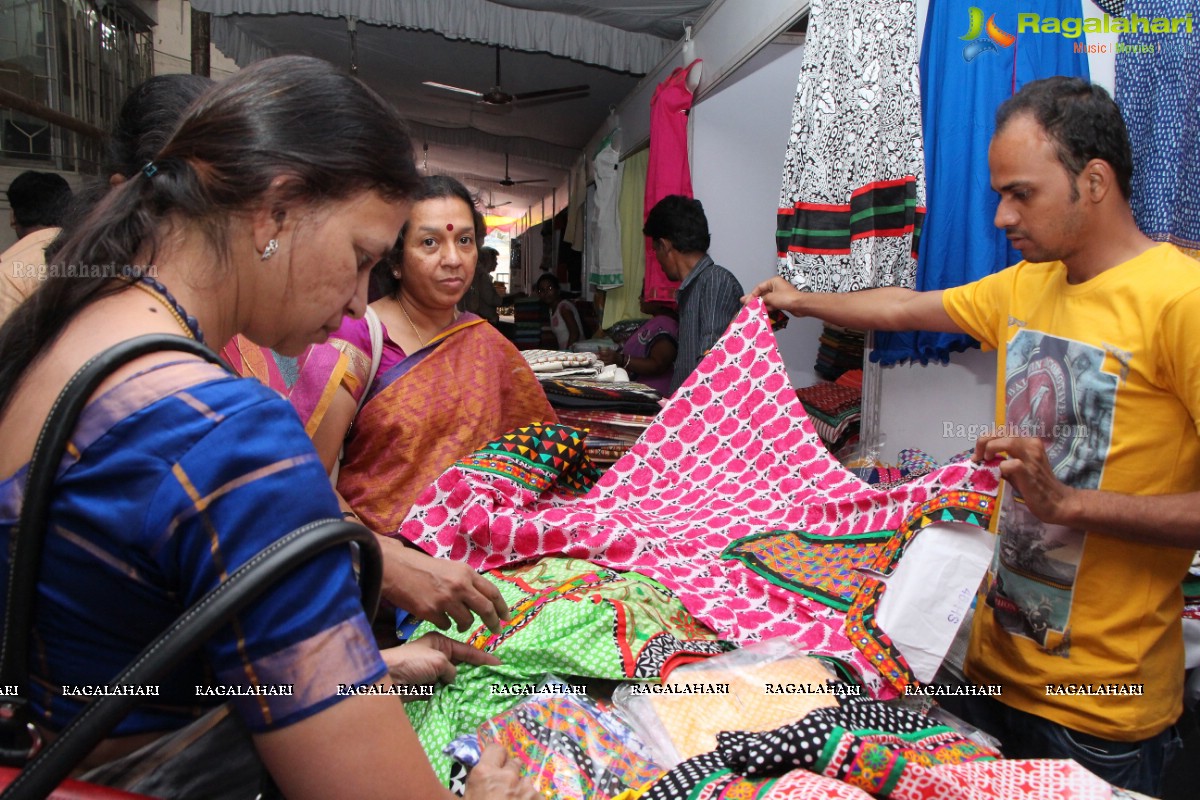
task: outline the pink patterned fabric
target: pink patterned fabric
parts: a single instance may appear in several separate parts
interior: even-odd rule
[[[865,484],[833,459],[820,441],[789,382],[760,300],[746,307],[628,454],[618,460],[587,495],[573,498],[551,493],[537,495],[498,477],[474,474],[455,465],[422,493],[398,533],[436,556],[464,561],[481,570],[543,555],[560,554],[654,577],[674,591],[689,611],[724,637],[741,644],[782,635],[813,653],[836,657],[858,669],[870,694],[883,699],[897,694],[844,634],[845,615],[784,587],[776,586],[739,562],[719,558],[729,543],[752,534],[775,529],[800,530],[827,536],[896,529],[916,505],[945,492],[963,489],[995,496],[1000,481],[996,467],[955,463],[899,486],[880,490]]]

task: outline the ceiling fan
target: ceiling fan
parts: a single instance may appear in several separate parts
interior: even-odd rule
[[[504,113],[511,112],[514,103],[528,100],[541,99],[552,100],[590,91],[590,85],[580,85],[517,93],[506,92],[501,87],[500,46],[497,45],[495,54],[496,70],[496,77],[494,86],[485,92],[473,90],[433,81],[423,81],[423,85],[473,97],[488,110]]]
[[[535,179],[513,180],[509,174],[509,155],[505,152],[505,176],[501,179],[490,178],[484,179],[495,183],[501,186],[508,187],[524,184],[542,182],[546,179]]]
[[[495,203],[494,194],[489,190],[489,202],[484,207],[488,212],[504,206],[510,205],[513,201],[509,200],[502,203]]]

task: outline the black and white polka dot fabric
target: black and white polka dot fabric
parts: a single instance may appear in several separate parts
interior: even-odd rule
[[[727,768],[751,777],[777,775],[795,768],[802,768],[817,771],[817,760],[832,735],[849,731],[884,731],[894,734],[905,734],[938,727],[927,718],[904,709],[888,706],[868,698],[844,698],[842,706],[814,710],[798,722],[764,733],[724,732],[718,734],[718,752]]]

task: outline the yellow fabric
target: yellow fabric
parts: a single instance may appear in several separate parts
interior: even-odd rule
[[[601,324],[605,329],[622,320],[648,318],[640,309],[640,296],[645,273],[645,238],[642,233],[644,221],[644,198],[649,152],[647,148],[624,160],[621,186],[618,202],[618,211],[621,227],[621,248],[623,264],[624,285],[605,292],[604,312]]]
[[[717,746],[716,733],[729,730],[765,732],[797,721],[814,709],[838,705],[836,696],[830,693],[804,692],[807,687],[822,687],[832,677],[821,661],[801,656],[733,670],[682,668],[673,672],[667,684],[722,686],[728,684],[728,694],[705,694],[649,695],[650,703],[680,756],[685,759],[714,750]],[[768,685],[776,690],[768,692]],[[783,693],[789,689],[796,693]]]
[[[992,350],[1004,345],[998,356],[997,421],[1004,431],[1038,435],[1049,427],[1047,449],[1057,475],[1071,485],[1145,496],[1200,490],[1200,268],[1170,244],[1162,244],[1081,284],[1068,284],[1062,263],[1021,264],[942,295],[944,307],[957,324]],[[1121,540],[1101,534],[1046,527],[1031,516],[1006,485],[997,527],[1001,537],[978,603],[967,660],[967,673],[980,684],[1003,684],[1002,702],[1083,732],[1117,741],[1137,741],[1154,735],[1175,721],[1181,711],[1183,655],[1180,582],[1192,561],[1192,551]],[[1048,694],[1047,684],[1144,684],[1144,696],[1088,696]]]

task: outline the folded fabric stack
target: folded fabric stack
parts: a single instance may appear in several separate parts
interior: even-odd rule
[[[655,414],[635,414],[606,410],[568,408],[559,410],[559,420],[564,424],[587,431],[587,452],[596,466],[602,469],[612,464],[629,450],[649,425],[654,421]]]
[[[858,435],[861,421],[861,370],[844,374],[834,383],[822,383],[796,390],[796,394],[808,415],[818,435],[832,453],[849,443]]]
[[[535,349],[525,349],[522,353],[539,380],[572,377],[597,377],[605,366],[596,354],[589,352],[575,353],[555,350]]]
[[[557,409],[585,409],[615,411],[634,414],[653,415],[660,410],[658,393],[650,387],[639,383],[615,383],[576,378],[542,380],[541,384],[551,404]]]
[[[546,307],[538,298],[519,298],[514,301],[513,313],[514,319],[514,331],[513,342],[519,350],[557,346],[554,336],[548,325],[549,320]]]
[[[820,337],[817,359],[814,368],[818,376],[833,382],[848,370],[862,370],[865,336],[863,332],[826,324]]]

